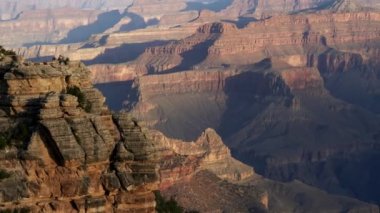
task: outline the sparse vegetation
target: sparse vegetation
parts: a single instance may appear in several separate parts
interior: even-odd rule
[[[8,141],[6,137],[2,134],[0,134],[0,150],[4,149],[7,145],[8,147]]]
[[[17,54],[15,52],[11,50],[7,50],[2,46],[0,46],[0,56],[2,55],[9,56],[13,56]]]
[[[0,180],[8,178],[11,176],[9,173],[4,170],[1,169],[0,172]]]
[[[184,209],[180,206],[178,204],[173,198],[171,198],[168,200],[167,200],[163,197],[162,196],[159,191],[157,191],[155,192],[156,202],[156,211],[159,213],[184,213]]]
[[[30,209],[28,208],[22,208],[18,209],[10,209],[0,210],[0,213],[29,213],[30,211]]]
[[[19,141],[23,141],[24,142],[29,139],[31,134],[28,126],[24,123],[20,123],[17,128],[14,134],[15,135],[15,139]]]
[[[76,86],[72,86],[67,89],[67,94],[70,94],[77,97],[78,99],[79,106],[85,110],[87,112],[91,112],[92,108],[92,104],[86,98],[84,94],[80,89],[80,88]]]
[[[63,64],[68,65],[70,61],[71,60],[67,57],[65,57],[61,55],[58,57],[58,59],[54,57],[53,56],[53,60],[58,60],[59,64]]]
[[[0,133],[0,150],[4,149],[8,146],[14,145],[18,148],[22,148],[26,145],[24,144],[29,141],[31,134],[30,130],[27,124],[25,123],[21,123],[16,126],[17,127],[12,128],[5,132]]]
[[[0,150],[2,150],[6,148],[6,147],[10,145],[11,141],[10,139],[10,135],[9,131],[5,132],[0,133]]]

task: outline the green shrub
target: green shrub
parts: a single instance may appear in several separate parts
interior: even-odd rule
[[[8,132],[4,132],[0,133],[0,150],[2,150],[6,148],[6,147],[10,145],[11,142],[10,137],[11,139],[10,131],[6,131]]]
[[[15,52],[11,50],[7,50],[2,46],[0,46],[0,53],[4,55],[11,56],[13,56],[17,54]]]
[[[29,129],[28,125],[24,123],[20,123],[17,127],[14,133],[15,138],[16,140],[24,142],[30,139],[31,134]]]
[[[184,209],[180,206],[178,204],[173,198],[171,198],[168,200],[164,199],[158,190],[155,192],[156,202],[156,211],[159,213],[183,213],[184,211]]]
[[[7,148],[5,147],[8,146],[8,142],[7,138],[3,135],[0,135],[0,150]]]
[[[83,108],[86,112],[91,112],[92,108],[92,104],[86,98],[85,94],[81,91],[79,87],[75,86],[73,86],[68,88],[67,89],[67,94],[70,94],[77,97],[78,99],[79,107]]]
[[[90,111],[91,113],[92,107],[92,103],[87,101],[85,106],[84,110],[89,113]]]
[[[4,149],[8,146],[14,145],[18,148],[23,148],[29,140],[31,136],[31,132],[29,128],[28,124],[23,122],[24,123],[19,123],[16,127],[9,129],[5,132],[0,133],[0,150]]]
[[[4,170],[0,170],[0,180],[5,179],[10,177],[10,174]]]

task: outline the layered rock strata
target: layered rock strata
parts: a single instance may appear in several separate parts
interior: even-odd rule
[[[175,12],[178,12],[185,9],[186,7],[186,2],[182,0],[166,0],[162,1],[156,0],[136,0],[128,10],[129,12],[141,15],[146,21],[150,20],[151,19],[157,19],[159,20],[161,16]]]
[[[157,72],[190,69],[200,67],[220,67],[224,65],[233,65],[252,64],[269,57],[298,57],[302,56],[307,57],[303,64],[299,64],[296,66],[313,66],[307,59],[317,57],[329,47],[344,51],[348,51],[355,48],[353,44],[365,46],[365,43],[376,42],[379,38],[376,26],[380,23],[379,13],[374,12],[354,12],[350,13],[326,13],[322,15],[318,14],[293,15],[289,16],[277,16],[261,21],[249,23],[246,27],[239,29],[236,25],[229,23],[219,23],[207,24],[199,28],[195,34],[187,38],[164,46],[148,48],[135,62],[140,69],[148,70],[151,72]],[[199,55],[191,60],[187,56],[195,52]]]
[[[130,0],[124,0],[120,1],[114,0],[109,1],[101,0],[102,1],[94,0],[81,0],[77,1],[67,0],[51,2],[46,2],[38,0],[19,0],[13,1],[9,0],[5,0],[0,3],[0,8],[1,20],[8,20],[16,18],[20,13],[33,10],[53,9],[57,9],[65,7],[69,7],[79,9],[105,10],[105,11],[117,9],[119,10],[123,10],[129,6],[133,2]]]
[[[21,14],[15,20],[4,21],[0,22],[0,31],[2,32],[0,39],[2,45],[9,47],[19,47],[26,44],[58,42],[66,37],[69,31],[81,26],[88,25],[96,21],[100,11],[94,10],[86,10],[86,11],[70,8],[61,8],[54,10],[45,10],[27,11]]]
[[[168,138],[158,131],[151,132],[150,136],[161,148],[161,157],[160,176],[161,180],[160,185],[160,189],[165,189],[177,182],[191,179],[197,172],[206,170],[211,172],[220,178],[232,182],[239,182],[255,176],[255,174],[252,168],[232,158],[230,151],[224,144],[219,135],[212,129],[206,129],[196,141],[192,142],[186,142],[179,140]]]
[[[33,212],[50,211],[65,212],[71,211],[78,212],[155,212],[155,198],[152,191],[157,189],[157,163],[153,143],[146,138],[144,133],[135,120],[124,114],[113,117],[110,112],[104,104],[105,99],[99,91],[93,88],[90,77],[90,72],[81,62],[57,61],[33,64],[15,56],[6,56],[1,59],[1,127],[2,141],[8,144],[0,150],[1,154],[0,166],[2,173],[9,174],[0,180],[0,209],[6,211],[17,211],[21,209]]]

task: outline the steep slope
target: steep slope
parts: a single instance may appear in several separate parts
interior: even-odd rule
[[[349,196],[371,202],[379,203],[377,190],[378,182],[378,138],[380,127],[378,94],[380,88],[378,63],[379,49],[379,14],[375,12],[361,11],[348,13],[339,13],[307,14],[276,17],[253,23],[241,29],[231,24],[219,23],[203,26],[193,36],[165,46],[148,49],[135,63],[148,64],[144,69],[157,75],[143,76],[135,81],[135,90],[140,98],[135,105],[128,104],[134,114],[171,137],[193,140],[206,127],[216,128],[231,149],[234,156],[246,163],[255,167],[259,174],[278,180],[289,181],[296,179],[335,194]],[[354,178],[351,174],[365,174],[365,178]],[[199,60],[188,61],[193,56]]]
[[[45,211],[49,212],[54,211],[60,212],[75,211],[129,212],[134,211],[155,212],[155,204],[153,190],[157,189],[158,179],[156,172],[157,166],[153,143],[147,139],[135,121],[123,114],[113,118],[109,110],[104,105],[105,97],[91,85],[88,69],[80,62],[57,61],[35,64],[23,60],[16,56],[6,56],[2,53],[0,62],[1,108],[1,133],[0,166],[1,170],[0,189],[0,211],[25,211],[36,212]]]
[[[378,208],[374,205],[368,205],[357,200],[339,196],[328,195],[328,193],[306,185],[299,181],[294,181],[290,183],[282,183],[266,179],[254,173],[253,169],[232,158],[229,150],[223,143],[221,139],[214,130],[208,129],[194,142],[185,142],[178,140],[166,138],[162,133],[156,132],[151,133],[152,139],[157,142],[160,147],[161,153],[161,162],[160,173],[161,181],[160,188],[162,193],[167,197],[175,198],[188,211],[213,212],[327,212],[340,212],[345,210],[363,212],[377,212]]]
[[[112,115],[104,104],[105,98],[91,83],[89,70],[81,63],[63,58],[50,62],[36,63],[29,62],[2,49],[0,56],[0,93],[2,101],[0,107],[0,211],[63,212],[155,212],[155,198],[152,191],[160,188],[166,196],[174,196],[187,209],[203,211],[237,211],[282,212],[290,210],[303,212],[317,209],[323,211],[327,210],[339,212],[344,210],[370,212],[378,211],[376,206],[348,198],[330,195],[300,182],[282,183],[267,180],[257,175],[252,168],[238,161],[231,156],[231,151],[224,144],[220,136],[213,129],[206,129],[194,143],[168,138],[158,131],[149,131],[128,114],[120,113]],[[183,92],[208,90],[217,91],[224,88],[213,83],[215,76],[209,74],[210,82],[203,87],[184,89]],[[304,88],[306,84],[301,84],[293,78],[283,74],[284,81],[294,89]],[[313,76],[306,86],[319,87],[319,77]],[[297,199],[300,193],[303,198],[313,200],[305,205],[303,200]],[[216,196],[206,196],[205,190],[214,192]],[[219,74],[220,81],[227,81],[227,77]],[[229,76],[239,76],[241,72],[231,72]],[[281,94],[282,89],[277,88],[274,93]],[[151,89],[148,83],[147,90]]]
[[[152,72],[170,71],[191,69],[195,67],[222,67],[223,64],[232,65],[252,64],[269,57],[278,57],[291,66],[307,66],[309,56],[313,60],[313,55],[317,55],[329,48],[333,48],[345,51],[366,46],[366,43],[377,42],[379,38],[377,27],[380,24],[379,13],[373,12],[356,12],[354,13],[336,13],[283,16],[274,17],[266,20],[251,23],[244,28],[238,29],[234,24],[228,23],[217,23],[207,24],[199,28],[197,33],[187,38],[164,46],[148,48],[139,58],[135,63],[140,66]],[[196,58],[197,60],[187,62],[190,58]],[[195,57],[195,51],[199,56]],[[357,44],[356,48],[353,44]]]

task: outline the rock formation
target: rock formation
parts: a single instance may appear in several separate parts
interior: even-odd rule
[[[252,177],[255,175],[252,168],[232,158],[230,151],[224,144],[219,135],[212,129],[207,129],[202,134],[195,142],[186,142],[165,137],[161,132],[151,132],[150,135],[153,141],[156,141],[161,148],[161,157],[160,176],[161,180],[159,188],[164,189],[179,181],[189,179],[198,172],[203,170],[207,170],[218,176],[219,178],[233,182],[241,181]]]
[[[275,17],[262,21],[250,23],[246,28],[238,29],[234,24],[226,23],[219,23],[207,24],[199,28],[197,33],[187,38],[164,46],[148,48],[144,54],[139,57],[134,63],[138,64],[140,68],[154,72],[182,70],[191,69],[195,67],[220,67],[224,64],[231,65],[252,64],[260,61],[268,57],[295,57],[318,55],[328,47],[345,50],[352,48],[352,42],[363,46],[367,42],[377,41],[379,37],[375,26],[379,25],[380,21],[379,14],[375,12],[358,12],[356,13],[328,13],[323,15],[313,14],[304,15],[282,16]],[[197,51],[198,57],[186,57],[191,55]],[[298,64],[298,66],[307,66],[308,61],[304,60],[305,64]],[[348,25],[354,25],[356,28],[347,28]]]
[[[357,200],[336,196],[332,196],[299,182],[284,184],[267,180],[256,174],[252,168],[232,158],[230,149],[225,146],[220,136],[213,129],[206,129],[198,139],[192,142],[171,139],[156,131],[149,131],[128,114],[120,113],[112,115],[104,104],[105,98],[91,83],[90,72],[82,63],[70,60],[62,56],[52,62],[34,63],[26,61],[10,52],[1,50],[0,71],[0,93],[2,101],[0,107],[0,211],[63,212],[155,212],[155,198],[153,191],[159,189],[167,196],[174,196],[187,210],[210,211],[286,211],[290,209],[310,212],[316,205],[322,211],[326,210],[322,204],[329,203],[328,208],[338,211],[347,210],[376,211],[376,207]],[[189,82],[207,77],[202,88],[200,85],[181,90],[185,93],[206,91],[221,93],[229,77],[233,78],[243,73],[233,71],[223,73],[215,71],[186,76],[182,80]],[[320,80],[313,70],[296,70],[300,75],[293,75],[285,71],[281,75],[286,85],[291,85],[290,90],[294,91],[320,86]],[[269,85],[274,87],[272,94],[290,93],[278,81],[280,77],[269,76],[265,80]],[[295,198],[300,193],[311,199],[320,196],[327,199],[317,199],[307,206]],[[217,196],[206,196],[205,190],[211,190]],[[152,84],[146,83],[145,91],[150,91]],[[155,99],[153,95],[145,97]],[[165,91],[163,86],[159,89]]]
[[[42,1],[38,0],[5,0],[0,3],[0,12],[1,20],[9,20],[15,18],[23,12],[32,10],[57,9],[65,7],[69,7],[79,9],[105,10],[105,11],[117,9],[119,10],[123,10],[129,6],[133,2],[130,0],[99,0],[101,1],[95,0],[81,0],[77,1],[67,0],[51,2]]]
[[[207,129],[202,134],[195,142],[185,142],[178,140],[165,137],[162,133],[156,131],[149,133],[152,140],[156,141],[160,151],[161,160],[160,167],[160,189],[164,196],[175,198],[187,211],[212,212],[224,212],[222,211],[234,212],[238,211],[245,212],[292,212],[297,211],[304,212],[317,211],[321,212],[328,211],[338,212],[344,209],[348,208],[352,211],[378,211],[376,206],[363,203],[356,200],[344,197],[331,195],[312,187],[306,185],[297,180],[290,183],[281,183],[263,178],[255,173],[252,168],[232,158],[230,151],[223,143],[223,142],[213,129]],[[306,204],[297,198],[301,192],[304,199],[308,199],[312,201]]]
[[[160,19],[160,17],[166,14],[170,14],[176,12],[178,12],[186,8],[186,2],[183,0],[166,0],[162,1],[156,0],[137,0],[133,2],[132,6],[128,8],[128,11],[132,13],[138,14],[141,16],[147,21],[151,19]]]
[[[16,19],[0,22],[0,31],[2,32],[0,38],[0,43],[5,46],[10,47],[19,47],[26,44],[41,43],[57,42],[65,38],[70,30],[71,30],[84,25],[88,25],[96,21],[100,11],[90,10],[85,11],[71,8],[59,8],[61,9],[49,10],[47,9],[43,10],[27,11],[19,15]]]
[[[330,9],[335,12],[347,12],[358,11],[363,10],[363,8],[360,4],[355,1],[357,0],[338,0],[340,1],[336,1],[330,6],[329,10]]]
[[[108,212],[112,211],[123,212],[155,212],[155,203],[153,191],[158,188],[157,163],[153,143],[146,138],[144,133],[135,121],[124,114],[113,117],[104,104],[105,99],[100,92],[92,86],[89,70],[85,68],[82,63],[60,59],[55,61],[35,64],[14,56],[3,56],[1,60],[1,138],[2,145],[0,165],[2,174],[8,174],[0,179],[0,209],[4,211],[22,209],[33,212],[48,211],[55,211],[62,212],[73,211]]]
[[[135,80],[133,93],[139,96],[137,103],[127,105],[135,115],[147,123],[170,137],[193,140],[207,127],[211,127],[221,134],[223,139],[238,159],[254,167],[260,174],[276,180],[289,181],[296,179],[334,194],[347,196],[365,201],[379,203],[378,192],[372,188],[380,174],[371,171],[378,169],[378,150],[374,149],[378,144],[380,122],[378,118],[379,106],[378,98],[380,85],[378,64],[380,36],[376,26],[380,24],[379,13],[375,11],[363,10],[352,12],[332,12],[327,10],[320,13],[307,13],[276,16],[260,21],[253,22],[241,28],[231,23],[215,23],[203,25],[195,34],[187,38],[161,46],[149,48],[133,63],[140,72],[149,74]],[[349,174],[366,173],[367,180],[351,178]]]

